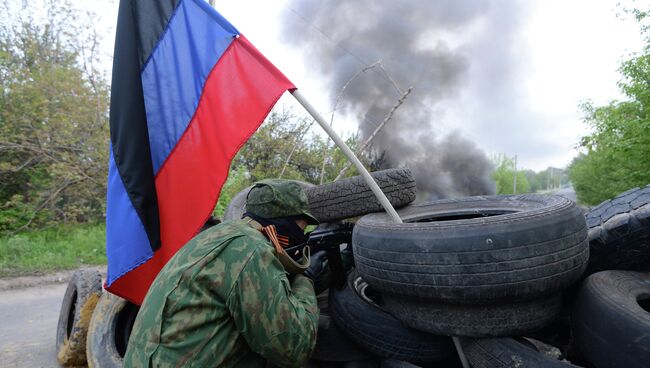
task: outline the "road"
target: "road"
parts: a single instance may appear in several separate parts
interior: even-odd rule
[[[27,367],[60,367],[56,360],[55,337],[59,312],[63,296],[66,288],[66,284],[52,284],[44,286],[36,286],[20,289],[0,291],[0,365],[4,368]]]

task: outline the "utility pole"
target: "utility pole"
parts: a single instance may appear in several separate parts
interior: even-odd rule
[[[513,190],[513,194],[516,194],[517,192],[517,155],[515,155],[514,160],[514,177]]]

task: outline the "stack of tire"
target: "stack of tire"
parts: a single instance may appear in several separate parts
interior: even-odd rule
[[[571,339],[567,355],[575,362],[598,368],[645,368],[650,367],[650,185],[643,188],[634,188],[600,204],[585,215],[589,229],[590,250],[591,254],[587,270],[588,277],[582,283],[573,300],[570,310]]]
[[[356,269],[350,276],[344,290],[330,290],[330,312],[340,328],[357,343],[375,352],[420,364],[443,359],[445,346],[451,345],[443,336],[460,336],[467,359],[472,367],[563,367],[574,366],[565,359],[582,366],[599,368],[628,367],[650,367],[650,274],[650,186],[631,190],[594,208],[584,216],[573,202],[561,197],[532,195],[475,197],[408,206],[398,211],[404,223],[396,224],[385,214],[369,214],[356,221],[353,240]],[[541,353],[536,346],[548,346],[522,336],[544,339],[550,335],[567,335],[568,346],[560,346],[562,360]],[[412,328],[409,333],[396,333],[393,317]],[[413,329],[427,334],[417,336]]]
[[[412,339],[428,346],[428,353],[421,349],[409,353],[403,336],[395,336],[387,327],[383,339],[392,340],[395,357],[417,363],[443,360],[453,352],[450,335],[476,338],[522,336],[548,325],[555,319],[561,308],[561,292],[579,279],[587,266],[588,254],[587,229],[583,214],[572,201],[557,196],[515,195],[511,196],[487,196],[438,201],[405,207],[398,212],[404,223],[395,223],[384,213],[365,215],[356,223],[353,236],[353,246],[356,269],[349,277],[347,288],[340,291],[330,291],[332,314],[341,326],[356,325],[363,329],[358,321],[365,318],[353,315],[354,308],[340,301],[351,299],[349,293],[360,292],[359,285],[365,285],[365,294],[373,293],[378,309],[422,334]],[[471,364],[477,367],[490,367],[503,352],[502,348],[486,349],[486,344],[494,345],[498,340],[465,339],[464,346]],[[531,359],[548,359],[515,340],[502,341],[520,358],[530,350]],[[362,343],[371,339],[366,328],[366,335],[355,341]]]
[[[572,201],[558,196],[522,195],[473,197],[412,205],[416,185],[409,169],[391,169],[372,174],[404,222],[393,223],[360,176],[318,186],[301,182],[308,196],[312,213],[322,222],[355,221],[352,243],[355,265],[342,288],[329,290],[318,296],[320,315],[316,348],[307,367],[457,367],[461,364],[450,336],[458,336],[470,365],[476,368],[501,367],[568,367],[572,364],[540,353],[538,339],[561,348],[561,357],[591,368],[650,367],[650,208],[650,187],[628,191],[584,214]],[[94,271],[80,270],[73,275],[64,298],[57,335],[57,350],[61,364],[113,368],[120,367],[138,307],[120,298],[101,291],[101,277]],[[249,187],[235,196],[224,213],[224,220],[241,219]]]

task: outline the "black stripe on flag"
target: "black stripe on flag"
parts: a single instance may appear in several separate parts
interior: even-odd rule
[[[153,251],[160,247],[160,228],[158,204],[149,141],[145,108],[141,79],[141,69],[163,33],[169,19],[180,0],[120,0],[113,65],[110,113],[110,122],[111,142],[116,165],[132,204],[143,224]]]

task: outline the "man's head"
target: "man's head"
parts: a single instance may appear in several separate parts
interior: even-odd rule
[[[318,221],[309,211],[308,201],[305,193],[301,186],[295,181],[276,179],[267,179],[254,184],[248,194],[246,202],[246,213],[265,226],[272,224],[276,226],[278,233],[287,237],[292,245],[305,239],[300,235],[302,230],[306,224],[318,225]]]
[[[282,218],[291,217],[297,219],[304,219],[309,224],[317,225],[318,221],[314,216],[310,214],[307,198],[305,193],[301,186],[295,181],[276,179],[267,179],[255,183],[248,194],[246,202],[246,211],[260,217],[268,219]]]

